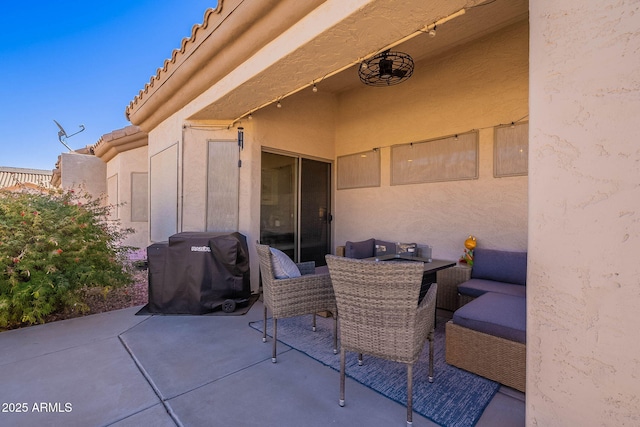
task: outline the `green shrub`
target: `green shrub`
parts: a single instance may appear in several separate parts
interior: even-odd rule
[[[132,276],[126,257],[129,248],[118,244],[133,230],[119,228],[119,222],[107,219],[113,206],[105,206],[102,199],[96,199],[75,189],[64,192],[53,191],[46,194],[30,192],[0,192],[0,328],[14,327],[24,324],[44,323],[46,315],[72,307],[84,311],[88,310],[76,291],[84,286],[102,286],[107,291],[112,287],[122,286],[131,282]]]

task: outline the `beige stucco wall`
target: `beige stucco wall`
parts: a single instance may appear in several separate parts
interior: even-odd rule
[[[207,198],[207,140],[236,140],[238,131],[234,128],[214,129],[206,127],[192,127],[184,129],[182,138],[183,148],[184,164],[189,166],[183,170],[184,191],[182,213],[182,231],[202,231],[206,230]]]
[[[394,88],[358,88],[335,99],[327,95],[314,105],[306,93],[286,98],[280,111],[273,105],[255,112],[253,121],[244,120],[245,146],[241,176],[240,229],[253,244],[259,235],[260,146],[329,158],[377,147],[382,147],[382,188],[335,191],[334,244],[370,237],[432,243],[436,257],[454,258],[460,255],[464,238],[471,233],[478,236],[481,246],[529,250],[527,366],[527,426],[639,425],[638,382],[640,345],[635,338],[640,322],[636,313],[640,297],[640,268],[636,261],[639,244],[640,156],[634,137],[635,117],[640,110],[637,55],[640,45],[637,29],[638,3],[630,0],[595,2],[542,0],[530,3],[530,32],[523,22],[429,62],[416,64],[427,71]],[[389,145],[460,133],[475,128],[480,129],[480,175],[478,180],[401,186],[389,186]],[[529,177],[493,178],[493,126],[519,119],[530,113],[530,144]],[[149,157],[176,143],[197,158],[199,140],[235,137],[237,129],[211,128],[196,137],[182,127],[190,117],[222,95],[214,88],[154,128],[149,135]],[[191,203],[203,197],[204,171],[197,165],[186,174],[192,182],[182,187]],[[203,221],[196,209],[185,206],[180,219],[182,225],[196,230]],[[252,282],[256,285],[257,265],[252,252]],[[243,80],[236,73],[228,79]]]
[[[527,343],[527,426],[640,426],[640,342],[637,338],[640,327],[640,265],[637,258],[640,244],[640,152],[637,137],[637,116],[640,111],[640,62],[639,3],[635,1],[584,2],[579,0],[530,2],[531,30],[530,80],[531,84],[530,159],[530,200]]]
[[[172,147],[177,146],[177,157],[176,164],[180,164],[180,152],[182,147],[183,117],[178,113],[166,120],[148,133],[149,181],[150,181],[149,196],[149,235],[150,243],[155,242],[166,241],[170,235],[179,231],[178,225],[180,220],[178,205],[180,178],[181,170],[168,170],[163,168],[155,169],[154,162],[162,153],[172,149]],[[153,219],[161,216],[176,217],[175,221],[170,232],[163,229]],[[167,176],[170,181],[171,188],[163,188]],[[156,209],[156,204],[161,198],[162,206]],[[154,181],[163,183],[163,185],[154,185]],[[176,173],[177,177],[173,183]]]
[[[332,95],[310,92],[291,97],[279,109],[274,105],[254,113],[252,120],[245,119],[231,127],[204,122],[187,121],[188,110],[181,110],[149,133],[149,157],[178,142],[179,147],[178,196],[178,231],[204,231],[206,226],[207,144],[209,140],[229,141],[237,139],[237,126],[244,127],[244,149],[240,154],[241,161],[239,191],[239,232],[245,235],[250,245],[250,253],[253,289],[257,290],[259,269],[254,244],[260,236],[260,182],[261,172],[260,161],[262,147],[288,152],[331,161],[334,157],[334,141],[336,98]],[[164,209],[171,210],[174,206],[168,205]]]
[[[171,200],[157,212],[151,212],[151,215],[160,215],[164,212],[176,212],[178,220],[177,232],[188,231],[202,231],[206,230],[207,172],[207,141],[230,141],[237,140],[237,126],[219,125],[214,124],[188,121],[183,109],[149,132],[149,157],[153,156],[176,144],[178,148],[178,167],[177,180],[178,192],[176,200]],[[243,167],[240,171],[240,179],[241,209],[246,209],[248,202],[246,198],[247,188],[251,179],[251,172],[249,168]],[[246,214],[241,212],[239,220],[239,231],[246,235],[247,221]],[[241,160],[251,163],[251,151],[245,149],[240,155]],[[162,175],[175,173],[175,171],[163,170],[155,170],[151,173],[157,177]],[[172,233],[167,233],[155,241],[167,240]],[[155,223],[151,222],[150,227],[154,227]],[[161,188],[154,190],[162,192]],[[154,198],[154,193],[149,195]],[[152,230],[153,235],[157,234]]]
[[[108,202],[113,205],[118,205],[116,209],[116,218],[119,218],[122,228],[133,228],[136,232],[127,237],[122,244],[139,248],[146,248],[149,238],[148,225],[148,221],[132,221],[131,209],[132,185],[132,173],[147,173],[148,169],[148,151],[146,146],[118,153],[113,159],[109,160],[106,167],[106,174],[108,182],[114,184],[116,188],[109,188],[108,195]]]
[[[178,176],[178,231],[203,231],[206,224],[206,141],[236,139],[238,126],[244,126],[245,150],[241,153],[239,230],[253,243],[259,238],[260,186],[260,154],[262,147],[333,161],[337,156],[382,146],[382,188],[335,191],[332,239],[334,246],[371,236],[398,241],[416,241],[434,246],[434,256],[455,259],[462,253],[462,243],[469,233],[477,235],[481,246],[525,250],[527,243],[527,177],[493,178],[493,126],[520,119],[527,114],[528,82],[528,28],[525,21],[433,61],[415,65],[428,69],[429,73],[418,73],[401,85],[390,88],[359,87],[338,96],[308,89],[282,101],[282,108],[271,105],[253,113],[253,120],[245,119],[231,127],[187,120],[193,106],[187,106],[149,133],[149,155],[159,152],[178,140],[181,167]],[[472,129],[480,129],[480,163],[478,180],[399,186],[389,186],[389,146],[464,132]],[[252,253],[254,282],[257,287],[257,255]]]
[[[528,114],[528,27],[526,22],[521,22],[434,60],[416,63],[414,75],[407,82],[389,88],[361,87],[341,95],[338,104],[336,140],[337,155],[346,155],[381,147],[382,181],[380,188],[336,190],[335,244],[341,245],[347,240],[356,241],[372,237],[394,241],[426,243],[433,246],[433,256],[454,260],[462,254],[464,241],[469,234],[476,235],[479,246],[513,250],[525,250],[527,246],[527,177],[493,178],[493,126],[518,120]],[[390,146],[464,133],[479,128],[479,178],[475,180],[390,186]]]
[[[255,123],[255,134],[252,139],[253,143],[265,147],[288,151],[318,158],[332,160],[335,154],[334,147],[337,100],[335,96],[321,91],[315,93],[308,89],[282,101],[280,108],[273,104],[253,114]]]
[[[88,155],[75,153],[62,153],[60,157],[61,185],[64,190],[76,187],[81,187],[95,198],[101,197],[107,194],[106,164],[100,159],[92,155]]]
[[[206,231],[207,141],[212,140],[228,141],[237,139],[237,128],[224,125],[188,121],[183,108],[149,133],[149,158],[177,144],[177,194],[175,199],[163,198],[163,205],[150,213],[150,218],[164,214],[177,215],[177,224],[175,232]],[[257,238],[249,233],[250,211],[246,208],[249,204],[247,197],[249,183],[252,179],[250,167],[243,167],[240,171],[240,214],[238,231],[247,236],[248,242]],[[155,241],[167,240],[174,231],[168,232],[158,230],[152,219],[150,223],[151,236],[159,236]],[[163,176],[175,175],[176,170],[152,170],[150,179],[158,179]],[[258,266],[252,264],[252,283],[257,291],[258,283]],[[251,165],[251,150],[245,149],[239,157]],[[152,189],[149,198],[160,198],[159,192],[163,192],[162,188]]]

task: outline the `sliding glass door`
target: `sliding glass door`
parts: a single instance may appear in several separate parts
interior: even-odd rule
[[[261,208],[260,219],[261,223],[260,238],[261,243],[270,245],[283,251],[296,262],[297,198],[297,175],[298,159],[286,156],[263,152],[262,157],[261,188]]]
[[[300,261],[315,261],[316,266],[326,265],[325,255],[330,252],[329,228],[331,216],[329,208],[330,196],[330,163],[302,158],[300,162],[300,216],[299,239]]]
[[[317,266],[325,265],[324,255],[330,252],[330,189],[331,163],[288,155],[266,152],[262,152],[261,194],[261,220],[260,241],[285,252],[296,262],[315,261]]]

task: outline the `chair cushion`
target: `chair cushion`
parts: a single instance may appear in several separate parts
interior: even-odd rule
[[[453,322],[458,325],[491,335],[526,344],[526,298],[490,292],[477,298],[455,311],[453,315]]]
[[[323,275],[328,274],[329,274],[329,270],[327,265],[323,265],[325,266],[321,266],[315,267],[315,274]]]
[[[361,259],[375,256],[374,247],[375,240],[372,238],[367,240],[356,242],[347,241],[345,245],[345,257],[350,258]]]
[[[527,252],[515,252],[476,248],[474,251],[474,259],[471,276],[472,278],[492,280],[520,285],[526,285],[527,263]]]
[[[269,248],[271,252],[272,256],[272,264],[274,275],[276,279],[280,279],[300,277],[301,273],[296,265],[286,254],[279,250],[275,248]]]
[[[458,285],[458,293],[474,297],[478,297],[488,292],[492,292],[523,297],[526,297],[526,286],[519,285],[515,284],[482,279],[471,279]]]

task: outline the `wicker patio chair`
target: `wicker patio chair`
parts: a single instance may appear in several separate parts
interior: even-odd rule
[[[301,272],[301,277],[282,279],[276,279],[273,272],[272,255],[268,245],[256,245],[259,257],[263,291],[264,307],[264,321],[263,342],[267,341],[266,329],[267,323],[267,308],[271,311],[273,320],[273,339],[272,362],[276,364],[277,330],[277,319],[309,314],[313,314],[313,321],[312,330],[316,331],[316,313],[324,311],[330,312],[334,319],[334,353],[337,354],[337,314],[335,298],[329,274],[315,274],[315,261],[296,264]]]
[[[326,257],[340,315],[340,407],[345,405],[345,351],[358,352],[360,362],[362,353],[407,364],[407,426],[412,424],[413,365],[419,357],[428,338],[429,342],[429,382],[433,382],[433,340],[437,283],[432,284],[422,302],[418,304],[420,290],[424,267],[423,263],[391,261],[383,262],[367,261],[328,255]]]

